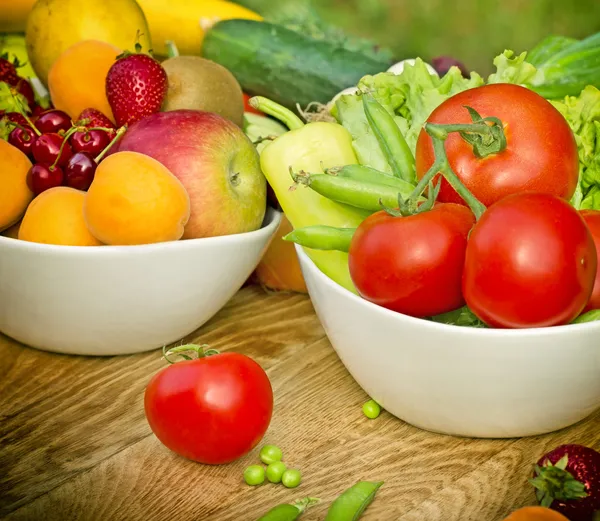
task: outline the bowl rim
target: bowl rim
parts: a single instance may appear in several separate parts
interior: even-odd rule
[[[344,297],[348,298],[373,311],[387,316],[392,320],[404,322],[414,326],[421,325],[425,329],[449,332],[450,331],[483,339],[493,337],[497,338],[516,337],[522,338],[532,336],[553,336],[575,332],[595,331],[600,334],[600,320],[581,323],[547,327],[513,329],[491,328],[478,328],[442,323],[410,316],[377,305],[350,291],[333,280],[323,273],[310,258],[302,246],[295,243],[294,245],[301,264],[307,266],[323,284]]]
[[[224,245],[232,243],[243,243],[255,240],[263,236],[274,234],[280,223],[284,213],[272,207],[267,206],[261,227],[256,230],[241,233],[209,237],[135,245],[111,245],[89,246],[56,245],[26,241],[0,235],[0,248],[7,246],[18,248],[22,250],[40,253],[63,253],[83,255],[108,255],[118,253],[148,253],[167,250],[183,250],[196,247],[201,244],[206,246],[215,245]]]

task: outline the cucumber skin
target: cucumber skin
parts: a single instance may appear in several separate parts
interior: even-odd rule
[[[341,90],[356,85],[363,76],[386,71],[391,64],[388,59],[375,60],[359,52],[351,51],[337,44],[311,38],[280,26],[264,22],[248,20],[227,20],[216,23],[208,32],[203,42],[202,56],[216,62],[230,70],[247,94],[264,96],[293,110],[298,103],[303,108],[312,102],[327,103]]]

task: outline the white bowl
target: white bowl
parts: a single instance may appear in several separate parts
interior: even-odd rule
[[[542,434],[566,427],[583,419],[600,407],[600,321],[559,327],[519,330],[480,329],[446,325],[402,315],[370,303],[335,283],[319,270],[300,247],[296,246],[302,270],[314,308],[338,356],[361,387],[385,409],[402,420],[420,428],[450,435],[504,438]]]
[[[145,351],[175,342],[203,325],[237,292],[257,265],[279,225],[282,213],[268,209],[262,228],[249,233],[136,246],[71,247],[32,243],[0,236],[0,332],[32,347],[55,352],[84,355],[119,355]]]

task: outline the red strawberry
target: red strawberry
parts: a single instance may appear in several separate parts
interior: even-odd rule
[[[106,92],[108,100],[116,120],[117,126],[129,125],[143,118],[160,110],[167,90],[167,75],[160,63],[150,56],[138,53],[134,54],[126,52],[119,56],[108,72],[106,80]],[[139,51],[139,45],[135,46]]]
[[[77,123],[85,120],[85,124],[83,125],[89,128],[96,127],[115,129],[114,125],[107,116],[106,116],[100,111],[96,109],[92,108],[86,108],[82,112],[76,119]]]
[[[600,453],[588,447],[575,444],[567,444],[558,447],[541,458],[535,467],[534,478],[528,481],[537,489],[536,493],[538,500],[542,506],[549,507],[563,514],[571,521],[593,521],[595,513],[600,512]]]
[[[7,54],[3,54],[0,58],[0,80],[5,82],[12,86],[16,85],[19,81],[19,77],[16,70],[15,64],[9,60]]]
[[[22,114],[15,112],[7,112],[2,115],[2,119],[15,123],[25,128],[30,128],[30,125]]]
[[[32,87],[28,80],[20,78],[15,86],[16,90],[25,97],[29,106],[31,112],[35,104],[35,95]]]

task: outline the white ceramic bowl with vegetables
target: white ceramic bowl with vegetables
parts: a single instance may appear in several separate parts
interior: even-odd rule
[[[154,349],[176,341],[203,325],[238,291],[259,262],[281,220],[281,212],[269,209],[260,229],[247,233],[134,246],[104,246],[100,247],[58,246],[29,242],[0,236],[0,332],[30,346],[54,352],[84,355],[123,355]]]
[[[392,414],[417,427],[446,434],[475,437],[502,438],[542,434],[569,426],[585,418],[600,407],[600,321],[556,327],[519,330],[487,329],[456,326],[410,317],[373,304],[337,284],[319,270],[300,246],[296,246],[303,273],[314,308],[336,352],[350,373],[366,393]]]

